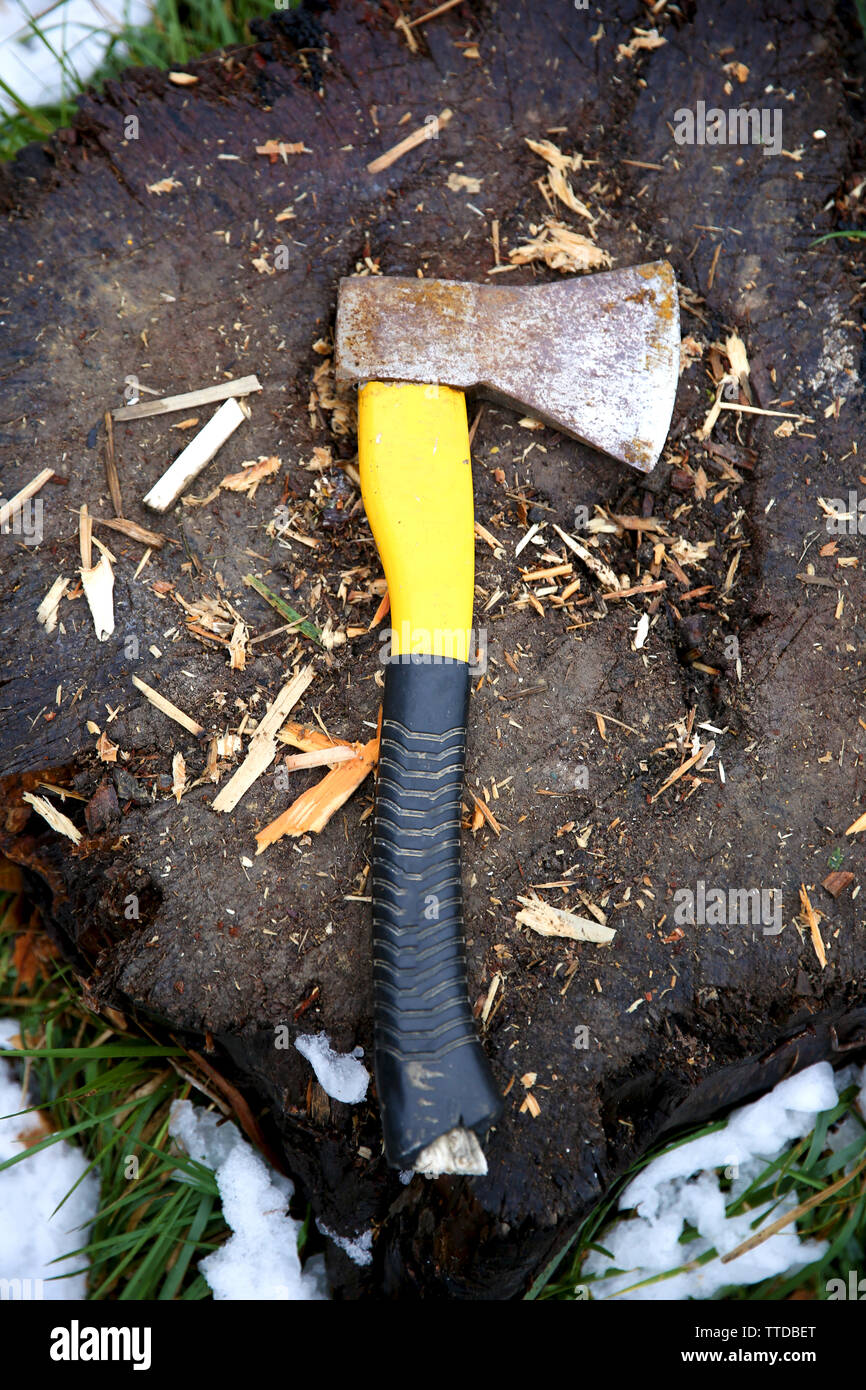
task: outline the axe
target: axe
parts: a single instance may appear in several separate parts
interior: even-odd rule
[[[646,473],[654,467],[668,433],[678,378],[679,316],[675,277],[669,263],[658,262],[537,287],[505,287],[409,278],[351,277],[340,281],[336,331],[336,377],[359,386],[358,449],[363,499],[391,595],[391,651],[386,669],[372,855],[374,1014],[374,1065],[388,1163],[421,1172],[479,1174],[488,1171],[479,1140],[498,1116],[503,1102],[473,1024],[467,989],[460,861],[461,800],[470,673],[474,570],[473,499],[465,390],[474,387]]]

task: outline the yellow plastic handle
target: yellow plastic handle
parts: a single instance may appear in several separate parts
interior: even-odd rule
[[[468,661],[474,590],[474,519],[470,454],[464,393],[444,386],[369,382],[359,391],[359,460],[363,500],[383,564],[391,598],[392,653],[421,653]]]

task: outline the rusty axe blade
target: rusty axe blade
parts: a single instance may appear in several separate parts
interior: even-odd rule
[[[680,331],[676,281],[671,265],[661,261],[540,286],[519,287],[404,278],[352,277],[341,280],[336,332],[336,371],[340,381],[397,380],[473,388],[526,412],[641,471],[651,471],[660,454],[669,428],[678,379]]]

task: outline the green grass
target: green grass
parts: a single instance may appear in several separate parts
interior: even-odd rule
[[[825,1301],[830,1280],[841,1279],[847,1288],[849,1271],[855,1270],[866,1277],[866,1123],[855,1105],[857,1086],[844,1090],[835,1108],[820,1114],[811,1133],[788,1147],[780,1157],[769,1163],[746,1191],[725,1207],[729,1217],[771,1206],[768,1213],[757,1215],[752,1225],[754,1235],[772,1224],[779,1200],[791,1193],[797,1204],[809,1204],[795,1222],[800,1238],[829,1242],[825,1255],[790,1277],[779,1276],[745,1287],[731,1285],[716,1296],[724,1300],[781,1301],[794,1295]],[[617,1216],[617,1202],[627,1183],[665,1148],[651,1151],[618,1181],[577,1232],[569,1246],[552,1261],[535,1282],[527,1297],[568,1301],[592,1296],[592,1278],[581,1273],[590,1250],[607,1254],[604,1244],[605,1229]],[[850,1144],[834,1153],[827,1144],[828,1130],[847,1116],[853,1117],[861,1131]],[[699,1237],[697,1231],[686,1229],[682,1236],[684,1263],[641,1283],[661,1282],[689,1268],[688,1245]],[[683,1137],[670,1149],[725,1126],[716,1123]],[[709,1250],[694,1262],[703,1265],[718,1257],[716,1250]]]
[[[155,1045],[140,1035],[111,1026],[81,1003],[79,986],[67,967],[52,960],[45,966],[47,977],[24,985],[14,963],[14,942],[21,939],[13,894],[0,894],[0,1013],[18,1019],[24,1048],[5,1057],[21,1057],[32,1095],[55,1131],[0,1166],[0,1172],[65,1139],[79,1145],[101,1184],[100,1206],[93,1226],[79,1248],[57,1266],[58,1279],[90,1265],[89,1299],[197,1300],[211,1295],[196,1267],[198,1261],[220,1245],[229,1233],[222,1217],[218,1190],[212,1172],[176,1150],[167,1132],[171,1101],[189,1096],[194,1088],[175,1071],[172,1062],[183,1065],[184,1055],[180,1048]],[[27,1128],[27,1112],[22,1112],[22,1128]],[[173,1176],[183,1170],[187,1182]]]
[[[816,239],[810,245],[815,246],[832,239],[841,239],[858,240],[866,238],[866,230],[860,229],[852,229],[827,233]]]
[[[86,83],[76,69],[76,52],[65,47],[62,19],[49,12],[39,21],[29,21],[36,37],[61,63],[66,84],[62,100],[52,106],[29,107],[0,79],[0,88],[16,103],[16,114],[0,118],[0,159],[10,159],[26,142],[44,140],[54,129],[71,124],[76,110],[75,97],[87,87],[98,88],[129,66],[153,66],[164,69],[181,66],[210,50],[250,41],[249,20],[274,13],[274,5],[265,0],[156,0],[152,21],[146,26],[124,26],[120,33],[111,36],[101,68]],[[103,32],[95,24],[93,33]]]

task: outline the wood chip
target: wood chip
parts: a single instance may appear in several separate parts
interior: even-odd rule
[[[130,539],[152,548],[161,549],[167,541],[165,536],[150,530],[133,521],[119,515],[115,518],[91,517],[92,521],[124,535]]]
[[[607,588],[615,593],[621,590],[623,586],[617,576],[609,566],[596,555],[567,533],[554,522],[553,528],[564,542],[583,562],[590,571],[598,577]]]
[[[274,456],[261,456],[258,461],[245,464],[240,471],[226,476],[220,481],[219,488],[239,492],[248,492],[254,497],[258,484],[265,479],[274,475],[279,471],[282,465],[282,460]]]
[[[809,925],[813,947],[822,969],[826,968],[827,962],[826,952],[820,931],[818,917],[810,901],[805,884],[801,884],[799,892],[800,900],[803,911],[803,915]]]
[[[229,641],[230,665],[231,670],[244,670],[246,663],[246,646],[249,634],[245,623],[239,619],[236,623]]]
[[[278,739],[306,752],[341,747],[359,751],[362,745],[333,737],[317,727],[302,725],[293,721],[287,721],[277,733]]]
[[[182,187],[181,182],[170,176],[146,186],[147,191],[152,194],[159,196],[170,193],[175,189]]]
[[[498,837],[501,832],[501,826],[489,808],[483,800],[479,798],[469,788],[469,793],[473,800],[479,813]]]
[[[105,731],[101,731],[96,746],[96,751],[100,760],[107,763],[116,763],[118,757],[119,745],[113,743],[110,739]]]
[[[190,441],[166,471],[151,488],[143,499],[145,505],[163,514],[172,507],[186,488],[203,470],[238,427],[250,418],[250,410],[246,402],[232,397],[225,401],[206,424]]]
[[[463,1],[461,0],[444,0],[439,5],[427,12],[408,22],[408,28],[412,28],[425,23],[441,15],[455,7]]]
[[[270,139],[263,144],[256,146],[256,153],[265,156],[275,156],[281,158],[284,163],[288,163],[288,155],[294,156],[313,153],[313,151],[304,145],[303,141],[293,142],[287,142]]]
[[[193,391],[118,408],[111,412],[115,421],[126,421],[135,420],[223,401],[231,397],[239,398],[263,389],[256,375],[249,375],[244,377],[227,381]]]
[[[193,734],[200,737],[204,732],[203,727],[169,700],[138,677],[133,675],[132,681],[135,686],[148,700],[153,706]]]
[[[35,495],[54,475],[54,469],[46,468],[37,475],[7,502],[0,507],[0,531],[4,528],[8,522],[21,508],[24,503]]]
[[[335,767],[314,786],[297,798],[283,813],[256,835],[258,855],[284,835],[297,836],[307,833],[319,833],[376,766],[379,750],[379,734],[367,743],[354,758]]]
[[[77,845],[82,840],[82,834],[76,827],[69,818],[59,811],[46,799],[26,791],[23,795],[23,800],[29,803],[48,824],[51,828],[69,838]]]
[[[822,887],[835,899],[854,881],[855,875],[849,871],[836,870],[830,873],[822,882]]]
[[[105,460],[106,474],[113,506],[117,517],[123,517],[123,506],[115,455],[112,416],[110,411],[106,411],[104,415],[104,422],[106,430],[106,453]]]
[[[440,132],[451,120],[453,112],[446,107],[437,117],[428,118],[423,125],[383,154],[367,164],[367,172],[373,174],[384,171],[413,149],[429,140],[437,139]]]
[[[243,796],[261,774],[269,767],[277,752],[276,736],[280,727],[310,684],[314,676],[313,668],[308,666],[296,672],[282,688],[268,708],[250,742],[246,757],[212,803],[215,811],[222,813],[232,811]]]
[[[656,28],[648,29],[636,27],[630,40],[627,44],[618,44],[616,59],[618,64],[625,59],[634,59],[640,51],[652,51],[666,44],[667,40],[660,34]]]
[[[69,580],[62,575],[57,578],[40,604],[37,609],[37,621],[44,626],[46,633],[50,633],[54,631],[57,625],[59,605],[69,586]]]
[[[179,750],[174,756],[172,762],[172,793],[179,805],[182,796],[186,788],[186,765],[182,754]]]
[[[650,802],[657,800],[662,794],[699,763],[703,764],[714,751],[716,744],[712,741],[706,745],[701,746],[697,752],[679,766],[650,798]]]
[[[284,756],[283,763],[288,771],[293,771],[322,766],[331,766],[350,761],[358,755],[362,745],[334,746]]]
[[[863,814],[848,827],[846,834],[849,835],[866,831],[866,812]]]
[[[111,564],[113,557],[101,542],[95,542],[102,553],[97,565],[92,565],[92,520],[89,515],[87,504],[82,504],[79,516],[79,539],[82,564],[80,570],[81,582],[93,620],[97,641],[104,642],[111,636],[115,628],[113,597],[114,576]]]
[[[523,906],[515,920],[543,937],[557,937],[603,945],[609,944],[616,935],[615,929],[603,925],[597,922],[562,909],[551,906],[536,896],[530,897],[518,896],[518,900]]]

